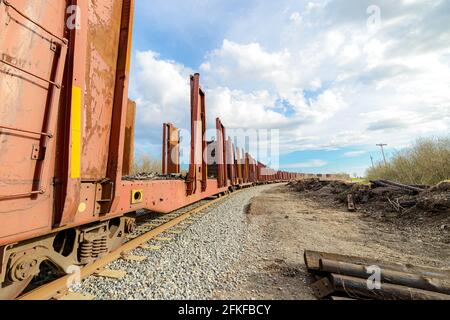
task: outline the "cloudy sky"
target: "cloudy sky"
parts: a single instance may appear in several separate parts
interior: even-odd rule
[[[388,143],[388,153],[404,148],[420,137],[448,135],[450,127],[450,0],[400,0],[396,1],[358,0],[276,0],[189,0],[136,0],[136,9],[131,88],[130,96],[138,102],[137,152],[160,157],[162,122],[171,122],[185,129],[189,122],[189,75],[200,71],[202,85],[207,94],[207,114],[209,127],[213,128],[215,118],[220,117],[227,128],[280,129],[281,167],[292,171],[324,173],[343,172],[363,174],[370,163],[370,155],[378,162],[382,157],[375,144]]]

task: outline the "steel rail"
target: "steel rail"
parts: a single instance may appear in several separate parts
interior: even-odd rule
[[[161,225],[150,231],[127,242],[121,247],[105,256],[93,263],[84,267],[81,269],[80,278],[82,280],[97,272],[109,264],[123,257],[124,254],[135,249],[184,221],[217,203],[221,202],[231,196],[229,195],[212,200],[206,204],[189,211],[168,222]],[[66,275],[54,281],[42,286],[19,297],[18,300],[49,300],[67,292],[72,275]],[[232,193],[233,195],[242,191],[241,189]]]

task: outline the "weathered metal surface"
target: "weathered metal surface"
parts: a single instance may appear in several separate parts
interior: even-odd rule
[[[154,250],[158,250],[161,248],[157,246],[147,246],[146,243],[151,240],[183,222],[184,222],[191,217],[201,212],[207,208],[223,200],[218,198],[217,200],[213,200],[206,204],[198,207],[181,215],[165,224],[158,227],[126,243],[121,247],[117,249],[93,263],[81,269],[80,277],[83,279],[95,273],[100,269],[105,267],[110,263],[121,258],[123,254],[140,247],[145,249]],[[54,297],[56,293],[67,290],[71,275],[67,275],[43,287],[39,288],[24,295],[19,300],[48,300]]]
[[[388,283],[437,292],[445,294],[450,294],[450,277],[443,274],[436,275],[432,277],[419,273],[409,273],[400,271],[392,270],[386,268],[384,269],[380,269],[380,280],[384,283]],[[364,265],[360,265],[351,263],[324,259],[321,259],[320,264],[320,269],[323,271],[336,274],[340,274],[367,279],[372,274],[369,270],[370,266]]]
[[[393,299],[422,300],[450,300],[450,271],[409,265],[389,264],[371,259],[311,251],[305,251],[305,263],[309,271],[322,279],[313,285],[318,298],[324,298],[338,291],[348,294],[350,298],[367,298],[389,300]],[[373,276],[377,276],[378,283],[374,283]],[[375,285],[372,287],[368,284]]]
[[[323,278],[318,281],[312,284],[312,288],[315,296],[319,299],[321,299],[325,298],[329,296],[335,292],[333,285],[328,278]]]
[[[181,173],[180,158],[180,132],[174,125],[170,124],[163,124],[163,150],[162,169],[163,175],[173,174],[177,175]]]
[[[243,184],[243,174],[242,155],[241,150],[240,148],[236,148],[236,161],[237,169],[238,183],[239,185]]]
[[[227,150],[226,154],[227,160],[226,159],[227,170],[227,174],[229,178],[230,182],[230,184],[233,186],[237,184],[236,170],[237,171],[235,163],[235,147],[230,137],[229,137],[227,141]]]
[[[229,188],[249,186],[258,182],[258,169],[256,160],[227,141],[223,124],[217,119],[218,136],[216,144],[217,179],[209,179],[205,153],[206,110],[205,93],[200,87],[200,77],[197,73],[191,79],[191,106],[192,134],[190,167],[187,179],[180,175],[179,159],[172,157],[174,163],[166,163],[170,175],[153,177],[144,176],[123,178],[123,171],[130,171],[133,152],[132,116],[128,104],[128,95],[134,0],[89,0],[83,1],[17,0],[0,2],[0,127],[0,251],[6,245],[56,233],[87,224],[110,220],[140,209],[148,209],[156,212],[167,213],[203,199],[227,192]],[[167,153],[179,153],[179,136],[175,126],[166,131]],[[79,7],[79,27],[67,29],[65,23],[71,14],[65,6],[75,4]],[[0,258],[0,277],[5,275],[5,262]],[[265,177],[265,182],[275,178],[275,174]]]
[[[450,277],[450,270],[446,269],[439,269],[420,266],[407,265],[386,263],[375,259],[368,259],[370,258],[352,256],[306,250],[304,254],[305,263],[309,271],[320,271],[320,261],[324,259],[351,263],[361,265],[371,266],[376,265],[382,269],[386,269],[408,273],[420,273],[432,277]]]
[[[107,165],[109,155],[110,137],[112,125],[111,121],[112,117],[117,74],[122,8],[122,0],[88,0],[88,12],[87,39],[86,72],[84,76],[84,103],[82,109],[82,130],[81,175],[82,179],[99,180],[106,178]]]
[[[64,26],[65,6],[64,2],[23,0],[21,1],[0,2],[0,97],[1,104],[0,111],[0,146],[0,245],[20,234],[27,236],[51,230],[53,203],[52,173],[55,160],[55,146],[56,116],[67,48],[64,38]],[[39,149],[40,156],[36,159],[31,156],[36,145]]]
[[[227,186],[220,188],[216,179],[209,179],[205,192],[199,192],[195,193],[190,196],[186,196],[186,182],[182,180],[154,181],[145,182],[147,181],[123,182],[121,188],[121,195],[117,210],[114,214],[122,214],[141,209],[146,209],[160,213],[169,213],[177,209],[228,190]],[[143,190],[143,199],[142,203],[132,205],[131,200],[132,190],[139,189]],[[201,182],[197,182],[197,189],[201,189]]]
[[[133,173],[134,157],[135,120],[136,118],[136,104],[134,101],[130,100],[128,101],[125,132],[124,152],[123,159],[123,166],[122,173],[125,177],[125,175],[130,175]]]
[[[216,149],[216,157],[215,155],[217,165],[218,175],[218,186],[221,188],[226,187],[228,183],[227,179],[226,158],[227,160],[226,151],[226,140],[225,136],[226,136],[225,128],[219,118],[217,118],[216,121],[217,138]]]
[[[368,298],[383,300],[450,300],[450,295],[443,294],[414,288],[391,284],[383,283],[380,289],[369,289],[367,285],[367,280],[343,275],[331,274],[333,285],[336,290],[347,294],[352,298],[357,298],[361,299]]]
[[[203,153],[206,148],[206,141],[205,137],[206,127],[206,106],[205,95],[200,86],[200,75],[197,73],[191,77],[191,140],[190,161],[189,172],[187,182],[187,196],[206,190],[208,181],[207,178],[207,164]],[[197,189],[199,181],[200,183],[200,190]]]

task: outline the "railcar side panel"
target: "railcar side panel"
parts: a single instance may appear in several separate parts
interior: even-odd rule
[[[63,38],[65,22],[65,2],[49,0],[16,0],[7,2],[0,2],[0,170],[0,243],[7,237],[29,232],[50,230],[53,207],[53,173],[55,154],[55,138],[57,111],[67,46]]]
[[[88,17],[87,48],[84,101],[82,117],[83,124],[82,129],[83,134],[81,160],[81,178],[89,180],[100,180],[106,177],[106,172],[109,153],[109,147],[113,104],[116,76],[122,8],[122,0],[112,0],[108,1],[88,0]]]

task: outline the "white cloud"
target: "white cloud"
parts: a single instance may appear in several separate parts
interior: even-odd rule
[[[297,64],[297,60],[287,49],[279,52],[268,52],[259,43],[239,44],[225,39],[221,48],[214,51],[208,55],[207,60],[203,65],[207,64],[208,68],[203,67],[204,74],[209,87],[215,87],[230,88],[231,93],[246,92],[251,96],[261,91],[269,92],[270,101],[266,100],[265,106],[274,106],[280,101],[284,101],[290,105],[294,114],[289,117],[291,124],[308,121],[312,123],[322,121],[327,119],[346,106],[339,92],[328,90],[321,93],[314,99],[305,99],[303,89],[319,90],[322,86],[321,79],[317,78],[310,79],[303,76],[301,71],[302,67]],[[272,117],[265,117],[267,127],[280,123],[280,114],[271,113]]]
[[[326,166],[328,163],[326,161],[318,159],[314,159],[306,162],[296,163],[284,165],[283,167],[289,169],[297,169],[320,168]]]
[[[358,157],[365,154],[367,152],[365,151],[351,151],[353,152],[348,152],[344,153],[343,157],[351,158]]]
[[[211,116],[210,120],[220,117],[227,126],[233,128],[261,128],[268,129],[281,127],[290,123],[290,119],[280,113],[274,111],[276,98],[271,95],[266,91],[256,91],[248,94],[238,90],[231,90],[225,87],[218,87],[208,91],[208,111]]]
[[[142,149],[151,146],[154,152],[156,143],[160,143],[162,137],[162,124],[165,122],[171,122],[183,128],[187,127],[189,119],[190,101],[189,76],[193,71],[173,61],[162,60],[157,53],[151,51],[143,52],[135,52],[133,67],[130,96],[136,100],[138,116],[136,120],[136,124],[137,148],[142,145]]]
[[[293,12],[290,17],[290,20],[294,22],[295,24],[299,24],[301,23],[303,19],[300,13],[298,12]]]
[[[281,152],[315,149],[331,150],[348,147],[363,151],[380,142],[389,142],[391,146],[399,148],[408,144],[417,137],[425,135],[441,135],[450,133],[450,21],[449,1],[432,0],[428,1],[379,1],[382,15],[382,26],[375,35],[368,32],[366,9],[373,1],[299,1],[297,5],[282,0],[276,4],[272,2],[252,2],[252,10],[245,10],[234,20],[228,20],[226,35],[220,45],[209,52],[199,65],[203,85],[207,93],[207,117],[211,121],[220,116],[227,127],[262,128],[280,128]],[[189,115],[188,75],[194,71],[175,62],[162,59],[152,52],[137,53],[134,76],[135,95],[145,113],[139,121],[142,135],[152,128],[157,132],[162,121],[171,121],[180,126],[187,123]]]

